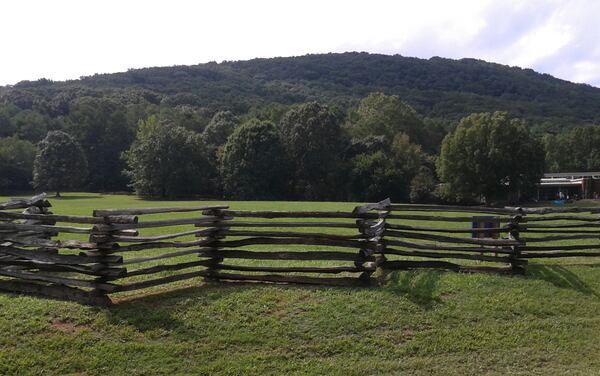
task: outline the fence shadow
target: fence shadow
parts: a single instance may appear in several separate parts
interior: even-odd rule
[[[423,309],[429,310],[436,304],[440,303],[441,299],[435,296],[435,291],[441,277],[441,271],[395,271],[386,273],[385,288],[389,291],[407,298],[412,302],[418,305]]]
[[[188,310],[191,303],[201,307],[209,305],[232,294],[249,289],[261,289],[278,288],[312,290],[322,288],[322,286],[313,285],[277,284],[258,282],[238,282],[220,281],[206,283],[200,282],[196,285],[185,287],[176,287],[167,291],[162,290],[151,293],[145,291],[132,296],[118,297],[112,297],[113,304],[105,308],[93,307],[94,309],[101,310],[107,314],[109,323],[116,324],[124,323],[133,327],[140,332],[145,332],[155,330],[167,330],[182,338],[196,340],[198,336],[189,330],[189,324],[177,317],[177,306],[186,306]],[[351,287],[331,287],[327,288],[346,289]]]
[[[191,337],[186,323],[174,314],[177,306],[195,301],[199,303],[206,304],[219,299],[226,295],[239,290],[242,286],[231,286],[227,284],[201,284],[193,286],[174,288],[170,290],[151,293],[144,292],[143,294],[123,297],[113,297],[113,302],[108,308],[98,308],[107,314],[109,323],[116,324],[124,323],[133,327],[140,332],[145,332],[155,330],[168,330],[181,337]]]
[[[528,266],[527,274],[527,278],[541,280],[548,282],[556,287],[573,290],[584,294],[600,298],[600,294],[593,289],[577,276],[577,275],[561,265],[549,265],[533,264]]]

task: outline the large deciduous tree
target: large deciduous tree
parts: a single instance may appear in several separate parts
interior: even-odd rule
[[[217,147],[224,145],[227,141],[228,138],[239,124],[239,119],[230,111],[218,111],[213,117],[203,132],[204,139],[207,144]]]
[[[378,139],[366,139],[367,143],[365,150],[354,155],[350,160],[349,182],[348,191],[351,200],[366,201],[377,201],[387,197],[397,202],[408,201],[411,181],[418,172],[425,155],[421,150],[421,146],[411,143],[408,135],[400,133],[396,136],[392,142],[384,142],[377,147],[377,141],[371,147],[370,143]]]
[[[583,171],[596,171],[600,170],[600,127],[596,126],[579,126],[567,132],[552,135],[548,134],[543,138],[544,143],[547,167],[550,172]]]
[[[288,165],[285,152],[279,132],[275,125],[268,121],[261,121],[253,119],[238,127],[229,138],[224,148],[221,167],[221,173],[224,191],[227,197],[243,199],[276,199],[284,197],[287,189]]]
[[[36,147],[28,141],[19,139],[15,137],[9,137],[5,138],[0,138],[0,194],[10,192],[29,190],[33,175],[33,167],[36,151]]]
[[[377,92],[369,95],[365,98],[361,100],[356,111],[351,114],[348,127],[351,134],[355,137],[359,138],[369,136],[382,136],[391,141],[399,134],[403,133],[409,136],[412,141],[423,146],[428,150],[432,150],[436,147],[435,143],[442,139],[437,135],[441,131],[433,122],[426,124],[412,107],[404,102],[396,95],[388,95]]]
[[[482,199],[489,203],[495,200],[511,199],[518,195],[526,195],[533,192],[544,171],[544,155],[541,142],[531,134],[524,121],[511,118],[504,112],[473,114],[462,119],[455,131],[444,138],[437,168],[440,179],[443,183],[443,193],[446,198],[453,201],[474,201]]]
[[[330,199],[339,197],[341,192],[336,178],[340,173],[340,162],[342,146],[342,134],[338,120],[328,107],[315,102],[311,102],[296,107],[286,113],[281,121],[280,126],[286,151],[294,165],[293,190],[295,197],[306,199]]]
[[[55,191],[57,196],[60,196],[60,191],[81,188],[88,173],[88,164],[84,153],[78,142],[70,135],[61,131],[50,131],[47,135],[38,145],[37,152],[34,163],[34,169],[33,184],[36,189],[41,189]]]
[[[214,182],[215,172],[207,157],[206,148],[199,134],[181,127],[161,123],[156,116],[152,116],[145,121],[140,121],[137,137],[130,148],[122,155],[127,165],[125,173],[131,180],[131,185],[139,195],[147,196],[174,197],[196,194],[209,195],[214,194]]]
[[[84,97],[79,99],[72,104],[70,113],[66,121],[66,129],[80,142],[88,160],[89,168],[93,173],[89,175],[87,182],[87,188],[96,191],[115,191],[127,189],[127,178],[120,173],[126,166],[120,157],[123,152],[128,149],[135,137],[135,122],[127,120],[125,106],[111,99]]]

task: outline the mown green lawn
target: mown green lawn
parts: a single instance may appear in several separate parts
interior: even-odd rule
[[[383,287],[363,288],[308,287],[226,283],[206,284],[200,279],[116,297],[117,304],[110,308],[98,308],[63,302],[0,293],[0,375],[48,375],[79,374],[83,375],[220,374],[337,374],[341,375],[390,374],[558,374],[600,374],[600,260],[578,258],[545,263],[532,262],[527,276],[505,276],[428,271],[391,273]],[[187,205],[183,202],[141,201],[132,196],[104,196],[82,193],[51,200],[56,213],[89,215],[94,208]],[[235,209],[322,210],[351,210],[355,203],[230,202]]]

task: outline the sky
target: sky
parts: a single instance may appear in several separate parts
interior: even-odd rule
[[[243,60],[259,57],[294,56],[315,53],[361,51],[427,58],[434,56],[453,58],[468,57],[531,69],[571,81],[600,86],[600,0],[452,0],[442,1],[420,0],[409,1],[305,0],[220,0],[216,1],[168,0],[6,0],[0,2],[0,85],[44,78],[55,80],[75,79],[85,75],[123,71],[132,68],[196,64],[210,61]]]

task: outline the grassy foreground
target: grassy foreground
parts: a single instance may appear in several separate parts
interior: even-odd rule
[[[600,260],[554,261],[550,264],[532,263],[526,277],[457,274],[432,271],[394,273],[384,287],[359,289],[248,284],[205,284],[199,279],[156,290],[150,295],[141,293],[123,297],[112,308],[93,308],[76,304],[0,293],[0,375],[53,374],[101,375],[200,374],[329,374],[350,375],[385,374],[600,374]],[[185,205],[180,202],[141,201],[132,196],[102,196],[82,193],[51,200],[56,213],[89,215],[94,208]],[[231,206],[238,209],[323,210],[352,208],[355,204],[337,203],[232,202]]]

